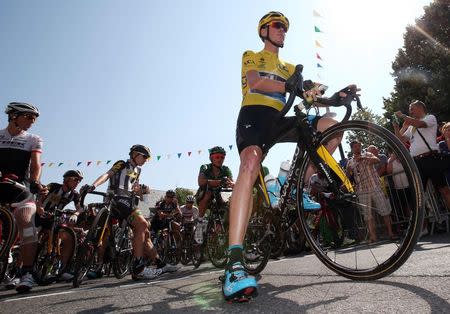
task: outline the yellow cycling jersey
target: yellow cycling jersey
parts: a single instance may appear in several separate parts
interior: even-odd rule
[[[247,80],[246,73],[251,70],[256,70],[261,77],[268,78],[279,81],[284,82],[295,72],[295,66],[279,59],[277,54],[271,52],[266,50],[261,51],[256,53],[252,51],[248,51],[244,52],[242,60],[242,91],[243,95],[242,106],[255,105],[265,105],[281,111],[286,102],[285,93],[275,92],[266,92],[250,89]]]

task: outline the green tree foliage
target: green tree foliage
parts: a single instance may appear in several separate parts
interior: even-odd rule
[[[175,191],[178,202],[180,205],[186,203],[186,199],[188,195],[193,195],[193,193],[191,190],[183,188],[176,188]]]
[[[430,5],[425,7],[425,12],[423,16],[417,19],[415,25],[408,26],[404,35],[404,46],[400,49],[392,66],[395,83],[394,89],[389,98],[384,99],[385,118],[389,118],[396,111],[408,112],[408,104],[415,99],[421,100],[427,105],[428,111],[434,114],[439,121],[450,121],[450,5],[449,0],[434,0]]]

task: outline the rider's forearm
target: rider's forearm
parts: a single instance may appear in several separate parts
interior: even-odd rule
[[[102,175],[96,179],[92,185],[94,185],[96,187],[102,184],[108,180],[109,178],[109,177],[108,173],[106,173]]]
[[[30,167],[30,182],[39,181],[40,179],[42,166],[41,168],[41,154],[38,152],[32,152],[31,156]]]
[[[249,83],[250,89],[255,90],[257,90],[265,92],[277,92],[284,93],[286,92],[285,87],[285,83],[283,82],[270,79],[266,78],[259,77],[248,81]]]

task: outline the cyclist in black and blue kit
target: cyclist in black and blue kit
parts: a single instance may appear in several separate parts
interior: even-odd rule
[[[37,213],[35,221],[37,226],[41,227],[45,230],[52,228],[53,220],[54,219],[52,215],[56,209],[61,210],[65,208],[65,206],[72,202],[74,204],[76,211],[70,216],[69,223],[74,226],[77,221],[78,215],[84,211],[80,204],[80,196],[76,189],[78,185],[83,179],[83,173],[78,170],[71,170],[64,172],[62,184],[56,183],[51,183],[47,185],[48,191],[47,195],[39,197],[37,201]],[[68,260],[72,254],[73,248],[70,241],[68,241],[68,235],[64,232],[60,232],[59,237],[63,244],[61,248],[62,263],[67,266]],[[67,272],[60,275],[62,280],[71,280],[74,276]]]
[[[137,144],[131,147],[129,153],[130,158],[126,161],[120,160],[114,163],[112,167],[109,171],[97,178],[89,188],[91,192],[98,186],[109,180],[107,191],[114,195],[113,199],[114,205],[112,212],[115,217],[122,219],[127,219],[133,228],[133,252],[132,277],[134,280],[145,279],[152,279],[164,272],[177,271],[170,266],[172,265],[167,265],[160,260],[156,250],[153,246],[148,229],[148,223],[143,216],[136,204],[130,203],[130,197],[133,193],[138,194],[141,189],[139,182],[139,177],[141,172],[141,168],[151,157],[150,149],[146,146]],[[146,263],[144,256],[156,262],[157,268],[146,267]]]

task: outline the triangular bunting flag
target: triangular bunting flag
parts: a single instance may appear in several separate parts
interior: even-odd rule
[[[232,150],[233,145],[229,145],[229,149]]]
[[[193,152],[188,152],[188,156],[191,156],[191,153]]]
[[[52,161],[48,166],[48,167],[52,167],[54,163]]]
[[[100,165],[101,161],[98,161],[96,162],[97,166]]]
[[[41,167],[42,167],[46,164],[45,163],[46,162],[41,163]]]
[[[167,159],[170,159],[171,155],[172,154],[167,154]]]
[[[159,161],[161,157],[161,155],[158,155],[157,157],[157,161]]]
[[[320,17],[318,18],[322,17],[316,10],[313,10],[313,16],[316,17]]]
[[[87,161],[87,166],[91,166],[89,165],[93,162],[91,161]]]
[[[81,162],[77,162],[77,167],[81,165],[83,163]]]
[[[323,47],[316,39],[315,43],[316,47],[320,48],[324,48]]]
[[[322,78],[318,72],[317,77],[320,79],[318,80],[322,80]]]
[[[322,59],[318,53],[316,53],[316,55],[317,59],[322,60]]]
[[[58,164],[58,168],[59,167],[65,163],[61,162]]]
[[[318,62],[317,65],[318,68],[323,68]]]
[[[316,26],[314,26],[315,33],[316,32],[321,33],[321,30]]]
[[[107,160],[106,164],[108,165],[111,161],[112,160]]]
[[[198,150],[198,154],[201,154],[202,150]]]
[[[180,158],[182,154],[183,153],[178,153],[177,156],[178,154],[178,158]]]

